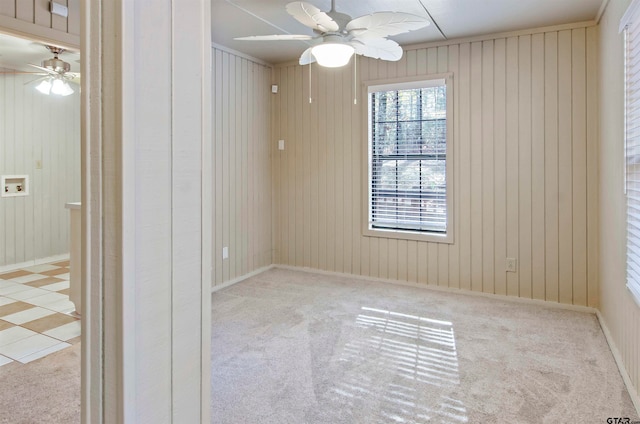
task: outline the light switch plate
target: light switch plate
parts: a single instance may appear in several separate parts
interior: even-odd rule
[[[281,150],[285,150],[285,145],[284,140],[278,140],[278,149]]]

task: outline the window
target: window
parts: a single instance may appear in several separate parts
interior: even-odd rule
[[[625,47],[625,158],[626,175],[625,188],[627,202],[627,286],[640,306],[640,79],[640,16],[640,1],[636,0],[630,5],[621,22],[621,31],[624,31]]]
[[[452,222],[451,135],[451,95],[448,75],[425,80],[396,82],[384,84],[368,84],[368,173],[367,220],[366,235],[445,242],[453,242]]]

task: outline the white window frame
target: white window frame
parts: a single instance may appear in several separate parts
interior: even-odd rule
[[[441,73],[405,78],[365,81],[363,93],[364,101],[366,105],[363,109],[366,115],[363,121],[367,127],[362,131],[365,136],[365,163],[363,211],[363,236],[411,240],[453,244],[454,240],[454,204],[453,139],[454,118],[453,113],[453,73]],[[446,184],[446,214],[447,224],[445,233],[413,230],[374,228],[371,223],[372,187],[372,144],[371,135],[372,123],[370,94],[374,92],[411,89],[431,87],[440,80],[446,87],[446,168],[445,172]]]
[[[637,129],[640,124],[640,110],[637,105],[640,100],[640,49],[638,42],[640,38],[640,0],[634,0],[630,5],[620,21],[620,32],[624,32],[624,50],[625,54],[624,73],[624,91],[625,95],[624,106],[624,187],[627,208],[626,231],[626,286],[638,306],[640,306],[640,130]],[[636,44],[635,50],[631,51],[630,45]]]

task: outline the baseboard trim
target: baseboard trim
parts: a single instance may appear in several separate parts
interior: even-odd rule
[[[5,272],[38,265],[67,260],[69,259],[69,254],[62,254],[33,260],[15,264],[0,266],[0,272]]]
[[[525,298],[473,291],[469,290],[427,285],[403,281],[352,274],[321,270],[311,268],[277,264],[272,267],[331,276],[352,278],[358,280],[378,282],[423,289],[454,294],[474,296],[492,299],[552,308],[592,314],[596,314],[597,310],[593,307],[565,304],[541,300]]]
[[[596,314],[597,318],[606,340],[612,353],[617,366],[625,384],[628,392],[635,407],[637,413],[640,417],[640,397],[636,391],[626,369],[621,355],[607,326],[603,316],[599,310],[596,310]]]
[[[274,268],[273,264],[266,266],[258,269],[239,277],[233,279],[223,283],[219,285],[213,286],[211,288],[211,293],[213,293],[243,281],[247,279]]]

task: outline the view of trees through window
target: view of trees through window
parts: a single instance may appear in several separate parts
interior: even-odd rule
[[[375,92],[370,94],[371,110],[371,193],[371,224],[373,228],[383,228],[433,232],[446,232],[446,130],[447,116],[446,85],[404,90]]]

